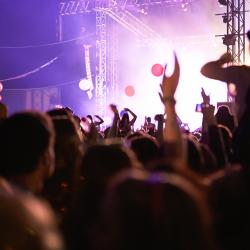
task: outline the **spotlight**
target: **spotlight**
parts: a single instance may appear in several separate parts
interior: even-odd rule
[[[135,92],[135,90],[133,86],[131,85],[127,85],[125,89],[125,94],[129,97],[130,97],[134,96]]]
[[[236,41],[236,38],[234,34],[228,34],[230,35],[225,35],[223,38],[222,36],[223,44],[227,46],[229,46],[233,45],[231,46],[235,45]]]
[[[222,5],[227,6],[228,2],[228,0],[218,0],[218,2]]]
[[[226,15],[224,15],[222,16],[223,22],[224,23],[228,23],[232,20],[230,16]]]

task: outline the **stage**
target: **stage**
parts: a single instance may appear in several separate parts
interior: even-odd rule
[[[139,116],[135,127],[140,128],[145,116],[153,116],[164,111],[158,95],[162,74],[157,75],[152,72],[152,66],[158,64],[163,67],[167,65],[167,74],[171,74],[174,51],[179,58],[181,69],[180,83],[176,95],[178,115],[183,123],[187,123],[192,131],[201,125],[201,114],[195,111],[195,105],[201,102],[201,86],[211,97],[211,103],[216,106],[217,102],[227,102],[227,93],[226,84],[204,78],[200,73],[201,66],[208,61],[216,59],[227,50],[221,38],[214,35],[225,33],[225,24],[220,16],[214,14],[225,11],[225,7],[213,0],[174,0],[162,1],[158,0],[102,1],[71,1],[61,0],[57,2],[32,0],[23,3],[3,1],[1,5],[3,14],[0,20],[1,35],[0,44],[1,61],[0,78],[3,84],[2,99],[8,106],[11,113],[25,109],[37,109],[45,111],[58,105],[69,106],[80,116],[84,116],[88,114],[97,114],[104,117],[107,125],[111,119],[107,107],[109,103],[116,103],[119,110],[128,107]]]

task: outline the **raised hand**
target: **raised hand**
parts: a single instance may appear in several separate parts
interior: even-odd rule
[[[210,97],[208,94],[207,96],[203,88],[201,88],[202,90],[201,89],[201,94],[203,101],[204,104],[207,105],[205,104],[210,104]]]
[[[99,115],[95,115],[95,117],[100,121],[96,121],[93,123],[97,126],[102,125],[100,124],[104,123],[104,121]]]
[[[109,106],[111,110],[114,114],[118,113],[118,111],[116,105],[112,104],[109,105]]]
[[[160,85],[161,89],[161,93],[159,93],[160,98],[163,103],[164,103],[167,101],[169,101],[174,100],[174,96],[176,89],[178,85],[180,73],[180,68],[178,60],[176,54],[174,54],[175,58],[175,65],[173,74],[170,77],[166,76],[165,72],[164,70],[164,74],[162,82]]]

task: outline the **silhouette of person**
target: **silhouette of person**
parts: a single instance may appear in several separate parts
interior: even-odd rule
[[[236,87],[236,91],[237,93],[235,98],[236,106],[236,111],[239,121],[246,108],[246,98],[248,94],[250,94],[249,90],[250,86],[250,66],[244,65],[233,65],[225,67],[225,64],[230,64],[233,60],[231,54],[225,53],[217,60],[206,63],[201,69],[201,73],[205,76],[212,79],[219,80],[225,82],[229,85],[230,83],[234,83]],[[247,34],[248,39],[250,39],[250,31],[248,31]]]

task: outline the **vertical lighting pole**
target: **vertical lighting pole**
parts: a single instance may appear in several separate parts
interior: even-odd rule
[[[106,116],[107,102],[107,67],[106,69],[107,63],[107,17],[105,11],[103,10],[104,8],[105,1],[101,0],[97,0],[95,1],[96,7],[95,5],[96,11],[96,33],[97,37],[96,44],[96,56],[97,60],[95,88],[96,104],[96,112],[99,116],[104,117]]]
[[[221,15],[224,23],[226,23],[227,27],[227,31],[226,35],[216,35],[222,37],[223,43],[227,48],[227,53],[230,53],[232,56],[232,65],[240,65],[245,63],[245,15],[246,11],[245,6],[245,0],[217,0],[221,5],[226,6],[226,13],[221,13],[216,15]],[[228,90],[227,96],[228,102],[233,102],[234,98]],[[232,83],[227,83],[229,87]]]
[[[222,37],[223,43],[223,44],[227,46],[227,52],[231,54],[233,59],[233,64],[244,64],[245,62],[245,12],[246,14],[245,5],[245,0],[219,0],[219,4],[226,6],[226,13],[218,14],[216,15],[222,15],[223,21],[227,26],[227,31],[226,35],[217,35]]]
[[[117,103],[118,93],[118,41],[118,24],[113,19],[109,18],[107,19],[109,33],[107,39],[107,90],[108,94],[107,99],[108,101],[113,103]]]
[[[245,22],[245,17],[246,11],[245,0],[238,0],[238,7],[237,11],[238,19],[238,40],[237,38],[238,44],[238,56],[237,56],[239,64],[240,63],[245,63],[245,41],[246,37]]]

